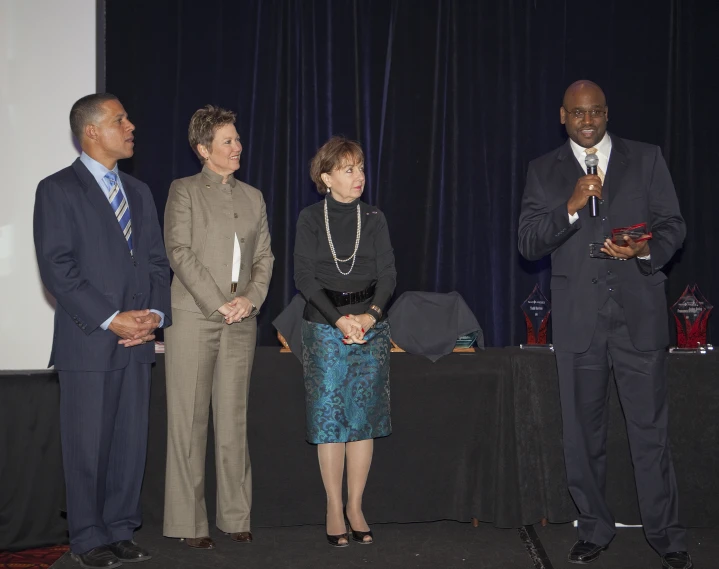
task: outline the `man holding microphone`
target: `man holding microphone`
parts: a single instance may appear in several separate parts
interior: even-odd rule
[[[577,81],[566,90],[559,115],[570,139],[565,144],[530,163],[519,219],[519,252],[530,261],[552,255],[553,342],[556,352],[563,422],[563,438],[568,487],[579,511],[578,540],[569,552],[569,562],[585,564],[596,560],[615,536],[615,521],[605,499],[609,379],[613,371],[627,426],[643,526],[648,543],[660,554],[663,568],[689,569],[693,567],[687,548],[685,531],[678,521],[678,495],[668,436],[668,385],[666,371],[666,348],[669,341],[663,267],[680,247],[687,232],[669,172],[658,146],[622,139],[607,132],[608,109],[603,91],[591,81]],[[641,234],[612,236],[612,228],[642,226]]]

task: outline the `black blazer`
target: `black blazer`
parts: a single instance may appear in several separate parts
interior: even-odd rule
[[[130,253],[123,234],[107,199],[90,172],[78,158],[73,164],[41,181],[37,188],[34,215],[34,239],[40,274],[44,285],[57,301],[52,354],[49,363],[59,370],[76,371],[105,371],[121,369],[128,365],[131,356],[141,363],[151,363],[155,360],[154,343],[127,348],[117,344],[119,338],[109,330],[105,331],[99,326],[115,311],[151,308],[165,313],[164,328],[171,324],[169,263],[166,256],[153,197],[147,185],[121,171],[120,176],[132,216],[134,258]]]
[[[603,188],[603,201],[598,218],[589,218],[588,207],[579,211],[579,220],[570,225],[566,204],[573,192],[577,179],[585,174],[572,152],[569,142],[530,163],[520,213],[518,246],[522,255],[529,260],[537,260],[551,253],[552,267],[551,285],[553,343],[557,349],[578,353],[588,350],[594,331],[600,301],[606,293],[606,284],[609,278],[624,309],[632,342],[638,351],[662,350],[668,344],[667,307],[664,287],[665,275],[661,270],[683,243],[686,231],[669,171],[658,147],[611,136],[612,149]],[[600,242],[611,228],[633,225],[645,221],[654,238],[649,242],[651,261],[614,261],[589,258],[589,242]]]

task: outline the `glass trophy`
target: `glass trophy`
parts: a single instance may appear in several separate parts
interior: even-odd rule
[[[626,246],[625,237],[629,237],[636,243],[652,239],[652,233],[647,231],[646,222],[634,225],[625,227],[615,228],[611,230],[611,236],[609,238],[615,245],[622,246]],[[598,243],[594,242],[589,244],[589,254],[591,258],[595,258],[607,260],[621,260],[617,257],[614,257],[600,250],[604,247],[604,243]]]
[[[456,342],[454,347],[453,352],[475,352],[476,350],[473,346],[477,340],[480,331],[475,331],[459,336]]]
[[[553,351],[553,346],[547,343],[547,329],[551,306],[549,300],[544,296],[537,283],[532,292],[521,306],[524,315],[527,328],[527,342],[519,345],[521,349],[525,349],[546,350]]]
[[[612,229],[612,234],[611,238],[612,242],[623,247],[625,244],[625,236],[630,238],[635,242],[641,242],[652,238],[652,232],[647,233],[647,228],[645,222],[631,226]]]
[[[713,350],[713,346],[707,343],[707,327],[708,319],[713,307],[702,294],[697,285],[687,286],[680,297],[670,309],[675,319],[677,335],[677,346],[668,350],[672,353],[704,353]]]

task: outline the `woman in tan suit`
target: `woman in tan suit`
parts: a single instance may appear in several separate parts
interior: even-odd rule
[[[209,532],[204,493],[205,456],[210,402],[213,410],[217,481],[217,527],[237,542],[250,542],[251,471],[246,434],[246,410],[257,332],[255,317],[267,294],[273,263],[265,204],[260,191],[234,178],[233,173],[239,168],[242,146],[234,124],[236,115],[229,111],[209,105],[193,113],[189,127],[189,143],[203,164],[202,172],[190,177],[176,180],[171,185],[165,213],[164,241],[174,275],[172,287],[173,326],[165,333],[167,384],[168,432],[164,523],[164,536],[183,538],[190,547],[208,549],[215,547]]]

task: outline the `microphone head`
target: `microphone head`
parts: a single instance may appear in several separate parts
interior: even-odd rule
[[[587,154],[585,160],[585,164],[588,168],[590,167],[594,167],[598,166],[599,160],[596,154]]]

